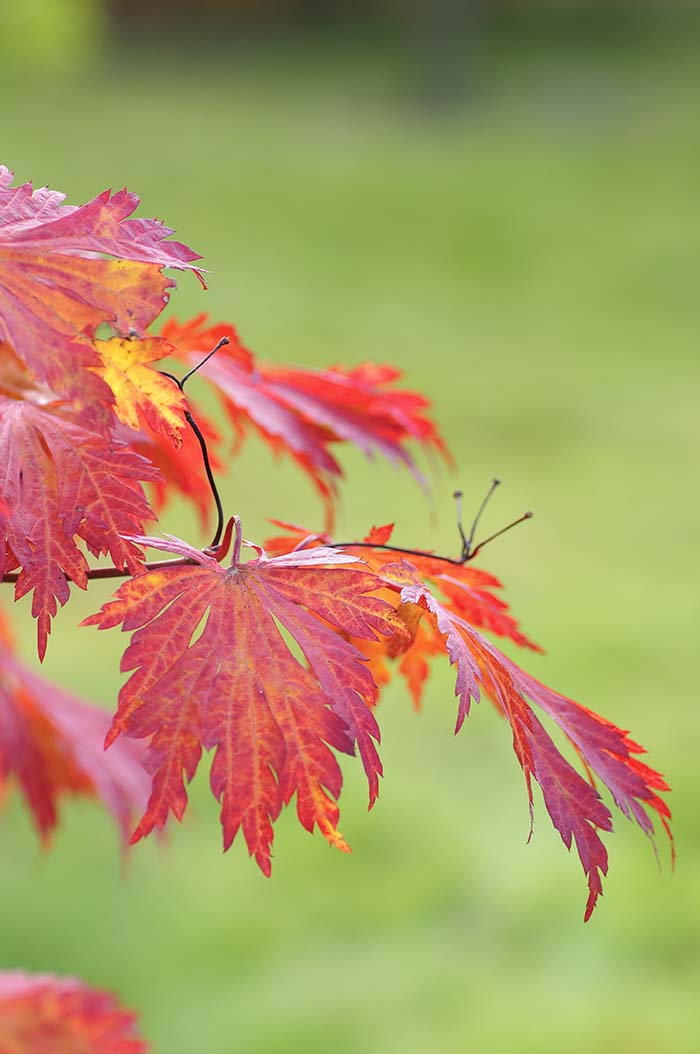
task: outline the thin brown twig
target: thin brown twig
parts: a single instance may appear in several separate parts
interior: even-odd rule
[[[87,580],[107,579],[125,577],[131,577],[132,573],[126,568],[104,566],[106,567],[89,568],[87,572]],[[164,568],[194,564],[195,561],[180,557],[171,560],[155,561],[144,563],[144,570],[156,570]],[[2,583],[16,583],[22,571],[10,571],[3,576]],[[65,575],[66,581],[73,581],[70,576]]]
[[[490,542],[512,528],[533,517],[532,511],[527,511],[523,515],[493,534],[489,536],[471,550],[465,545],[461,556],[456,558],[424,550],[409,548],[387,544],[378,544],[371,542],[338,542],[326,543],[326,548],[369,548],[389,551],[411,556],[425,557],[455,566],[462,566],[474,559],[481,549]]]
[[[531,511],[525,514],[483,541],[466,557],[456,558],[423,550],[386,544],[377,544],[370,542],[335,542],[325,543],[325,547],[334,549],[367,548],[398,553],[403,555],[425,557],[454,566],[462,566],[473,559],[486,544],[518,524],[532,517]],[[127,568],[108,567],[88,568],[87,579],[93,580],[130,577],[131,573]],[[180,557],[170,560],[144,562],[144,571],[156,570],[166,568],[195,564],[194,560]],[[21,571],[10,571],[3,576],[2,582],[12,583],[18,581]],[[202,551],[217,555],[211,550],[216,550],[218,542]],[[65,575],[67,581],[72,581],[69,575]]]
[[[224,512],[221,499],[211,465],[206,440],[194,417],[188,408],[184,414],[186,421],[194,433],[199,444],[205,471],[209,485],[215,504],[217,515],[217,524],[214,535],[209,548],[215,548],[220,541],[224,526]],[[224,335],[206,356],[186,373],[182,378],[178,378],[174,375],[166,371],[159,371],[162,375],[173,381],[183,394],[185,384],[219,349],[230,342],[229,338]]]

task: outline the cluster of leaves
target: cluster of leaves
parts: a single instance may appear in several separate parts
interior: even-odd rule
[[[174,284],[163,268],[196,270],[197,256],[156,221],[131,218],[138,201],[132,194],[106,192],[82,207],[67,206],[56,192],[13,186],[9,170],[0,168],[0,578],[15,583],[16,600],[31,593],[40,657],[44,657],[52,620],[73,584],[84,589],[91,577],[124,576],[115,597],[86,623],[133,632],[121,669],[130,672],[108,731],[100,714],[55,689],[20,665],[6,638],[0,649],[0,782],[14,777],[25,791],[42,833],[53,828],[57,795],[63,791],[99,793],[124,826],[137,814],[131,842],[185,814],[187,791],[204,751],[212,751],[211,788],[220,806],[225,849],[241,829],[251,856],[270,874],[274,820],[295,796],[299,822],[342,850],[349,848],[338,828],[341,775],[337,754],[358,754],[367,776],[370,806],[376,801],[382,772],[375,708],[380,688],[396,669],[419,704],[432,657],[445,653],[456,669],[457,731],[483,693],[508,721],[532,810],[534,781],[539,784],[549,816],[568,849],[574,841],[588,882],[587,919],[601,891],[608,858],[600,833],[612,830],[612,815],[598,793],[596,779],[608,789],[617,807],[652,837],[654,814],[669,831],[663,777],[638,759],[642,749],[617,726],[531,678],[491,642],[492,635],[535,649],[498,595],[499,580],[472,565],[468,545],[460,561],[391,546],[389,524],[348,545],[284,522],[264,546],[245,541],[238,516],[219,523],[213,543],[202,550],[176,538],[143,533],[175,488],[206,515],[212,503],[212,475],[230,456],[216,430],[185,395],[185,380],[196,369],[217,392],[239,442],[250,428],[296,461],[322,496],[328,532],[341,469],[335,451],[342,440],[406,466],[422,481],[410,441],[449,457],[423,396],[400,387],[398,371],[372,363],[317,371],[260,364],[229,324],[167,321],[158,334],[152,331]],[[558,750],[535,709],[559,726],[581,762],[583,775]],[[163,550],[169,558],[147,562],[146,549]],[[91,566],[87,554],[108,557],[107,565]]]
[[[79,980],[48,975],[29,975],[19,971],[0,972],[0,1051],[4,1054],[145,1054],[147,1047],[137,1034],[134,1015],[120,1007],[112,995],[88,988]]]

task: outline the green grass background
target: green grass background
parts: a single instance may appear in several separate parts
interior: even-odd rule
[[[371,815],[359,765],[347,764],[341,828],[355,850],[348,858],[300,830],[291,811],[279,822],[273,878],[263,879],[239,843],[224,857],[203,765],[183,827],[174,826],[167,844],[141,843],[122,867],[115,833],[97,805],[69,803],[52,851],[40,853],[24,808],[11,799],[0,823],[0,966],[79,975],[136,1007],[155,1054],[345,1052],[690,1052],[700,1049],[698,685],[699,390],[698,320],[700,42],[688,34],[632,42],[487,44],[466,105],[436,113],[414,104],[409,66],[396,55],[346,42],[245,52],[222,45],[203,62],[180,48],[158,56],[136,45],[73,77],[48,81],[35,68],[6,82],[0,119],[1,158],[22,177],[63,189],[78,203],[110,185],[138,190],[145,215],[161,216],[206,257],[209,291],[181,276],[173,307],[180,317],[204,310],[235,323],[261,358],[314,365],[389,360],[404,368],[408,384],[428,394],[460,467],[435,473],[432,506],[406,475],[349,453],[337,531],[346,536],[395,519],[400,543],[451,550],[457,547],[451,491],[460,484],[474,507],[494,473],[505,479],[484,524],[492,530],[531,506],[537,518],[494,545],[479,563],[505,579],[513,609],[549,654],[524,657],[528,670],[633,731],[672,783],[679,864],[671,877],[663,837],[660,873],[647,840],[621,817],[608,840],[612,868],[599,909],[584,928],[585,878],[551,830],[540,799],[530,846],[525,792],[507,728],[489,705],[479,706],[455,739],[452,672],[443,663],[435,669],[420,717],[399,685],[387,692],[381,711],[386,779]],[[58,617],[43,672],[76,693],[113,707],[122,636],[75,628],[109,593],[97,582]],[[262,538],[267,515],[320,524],[321,510],[304,478],[252,439],[224,483],[227,509],[241,513],[248,537]],[[14,616],[27,661],[35,662],[28,606],[22,602]],[[204,541],[193,517],[175,507],[162,526]]]

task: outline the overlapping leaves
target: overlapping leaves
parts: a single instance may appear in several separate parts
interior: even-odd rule
[[[421,394],[395,386],[402,372],[389,366],[368,362],[349,370],[338,366],[323,370],[278,367],[259,363],[248,348],[242,344],[234,327],[227,325],[209,325],[204,314],[183,325],[171,319],[161,333],[188,365],[196,365],[223,336],[229,341],[207,365],[203,373],[214,385],[240,441],[251,425],[275,451],[286,450],[306,472],[326,502],[329,521],[332,517],[332,502],[342,470],[333,449],[341,441],[349,441],[370,457],[378,453],[392,463],[404,464],[423,485],[426,481],[409,448],[411,440],[449,459],[445,443],[428,413],[429,401]]]
[[[199,257],[184,245],[168,240],[172,231],[157,221],[131,218],[139,199],[125,190],[113,194],[107,190],[80,208],[63,204],[64,195],[44,188],[33,191],[31,183],[12,188],[12,172],[0,165],[0,338],[11,345],[19,358],[58,394],[84,400],[90,379],[80,368],[99,364],[91,342],[100,323],[110,323],[121,335],[142,334],[164,308],[173,280],[163,276],[162,267],[191,268]],[[97,385],[90,385],[90,394],[98,394]]]
[[[335,450],[341,440],[405,466],[423,483],[413,447],[448,456],[423,396],[397,386],[399,371],[373,363],[317,371],[260,364],[228,324],[209,325],[203,316],[150,333],[173,284],[163,268],[193,269],[198,257],[158,222],[131,217],[138,200],[126,191],[106,192],[78,209],[53,191],[11,186],[10,172],[0,167],[0,578],[15,580],[17,598],[31,592],[42,658],[56,607],[68,599],[69,581],[83,588],[92,574],[86,555],[109,556],[116,574],[128,576],[113,600],[87,622],[135,632],[121,667],[131,673],[106,739],[145,739],[150,796],[132,841],[184,814],[189,782],[205,750],[212,750],[211,786],[220,807],[225,848],[240,831],[263,872],[270,873],[274,821],[294,797],[300,823],[346,850],[337,822],[341,775],[336,753],[358,753],[368,778],[370,805],[376,800],[382,771],[374,706],[395,662],[418,706],[433,657],[445,652],[457,671],[457,729],[484,692],[509,722],[532,809],[533,781],[539,784],[550,818],[568,848],[575,844],[590,886],[585,917],[593,910],[608,863],[601,834],[613,825],[593,779],[607,787],[619,809],[652,836],[654,815],[669,829],[661,775],[639,761],[640,747],[618,727],[529,677],[488,640],[484,631],[534,649],[498,594],[500,582],[479,568],[422,553],[388,556],[391,527],[373,528],[361,548],[339,551],[328,538],[282,524],[283,533],[245,562],[237,523],[232,563],[223,565],[226,546],[200,551],[176,539],[143,536],[144,527],[174,485],[206,515],[210,493],[200,443],[208,445],[211,467],[223,460],[217,430],[197,411],[196,435],[182,381],[162,365],[167,356],[204,375],[214,385],[239,441],[251,426],[276,450],[287,450],[307,474],[325,500],[328,522],[341,469]],[[112,747],[105,760],[94,745],[103,718],[36,678],[0,647],[0,779],[20,782],[44,834],[54,826],[56,801],[64,791],[98,793],[124,826],[142,785]],[[583,765],[583,776],[557,748],[534,707],[562,729]],[[145,565],[144,547],[166,550],[172,559]],[[223,337],[228,342],[213,359],[208,354]]]
[[[387,562],[387,553],[380,548],[356,549],[386,588],[380,595],[389,600],[393,592],[398,603],[397,614],[407,632],[368,647],[361,641],[354,642],[367,654],[378,682],[388,680],[388,662],[396,658],[417,703],[421,699],[430,657],[446,652],[457,673],[455,694],[458,698],[456,732],[462,727],[472,700],[479,702],[482,691],[490,697],[511,725],[514,751],[524,772],[531,813],[533,806],[532,780],[539,784],[549,816],[568,849],[574,841],[590,888],[584,917],[588,920],[602,891],[602,876],[608,872],[607,852],[598,831],[612,831],[612,817],[594,785],[594,775],[608,788],[617,807],[653,838],[653,815],[670,837],[670,810],[658,793],[670,789],[662,776],[637,758],[645,750],[614,724],[531,678],[480,633],[479,627],[536,650],[493,590],[500,587],[498,580],[467,564],[449,564],[428,554],[407,556],[400,562]],[[308,551],[307,547],[329,543],[328,535],[314,535],[294,525],[280,524],[286,533],[271,540],[273,551]],[[586,780],[559,751],[533,710],[531,702],[555,722],[566,735],[583,765]],[[367,537],[372,544],[388,543],[390,531],[374,532]]]
[[[66,796],[79,795],[99,798],[118,823],[124,840],[128,838],[134,815],[138,814],[147,798],[148,780],[141,763],[142,745],[124,741],[108,754],[104,753],[104,739],[110,723],[106,713],[72,696],[38,676],[15,656],[7,627],[0,612],[0,791],[17,786],[26,800],[42,840],[47,843],[57,824],[59,803]]]
[[[148,1048],[137,1032],[135,1015],[121,1007],[110,993],[90,988],[80,980],[44,974],[28,974],[21,971],[0,972],[0,1051],[4,1054],[145,1054]]]
[[[26,184],[13,188],[10,170],[0,166],[0,578],[18,569],[16,598],[31,592],[41,658],[45,653],[51,620],[69,595],[68,580],[84,588],[88,574],[84,548],[95,556],[108,555],[116,568],[134,573],[142,565],[139,550],[122,536],[140,533],[165,502],[168,484],[195,504],[204,520],[212,502],[198,442],[186,423],[187,399],[167,371],[161,373],[162,359],[178,355],[188,366],[197,365],[222,335],[233,335],[221,361],[210,374],[239,430],[250,419],[278,449],[286,447],[312,476],[329,503],[341,468],[328,450],[329,444],[345,438],[416,468],[404,445],[408,437],[445,450],[434,424],[425,416],[426,400],[415,393],[387,388],[396,371],[373,366],[324,379],[328,392],[304,410],[294,402],[323,375],[300,371],[261,372],[230,326],[207,327],[201,317],[184,326],[167,325],[161,338],[146,332],[165,306],[173,281],[162,274],[165,267],[192,269],[199,255],[170,237],[173,231],[156,221],[131,217],[139,199],[126,191],[105,192],[83,207],[65,205],[63,194]],[[222,468],[217,429],[197,411],[200,431],[208,442],[212,466]],[[107,339],[95,339],[98,326],[107,322],[114,334]],[[151,484],[151,504],[140,484]]]

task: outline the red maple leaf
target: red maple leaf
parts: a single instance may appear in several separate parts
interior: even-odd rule
[[[205,314],[182,325],[171,318],[163,328],[162,337],[178,349],[189,366],[198,364],[223,336],[229,341],[203,368],[204,375],[215,385],[240,440],[244,437],[247,426],[252,425],[275,451],[287,450],[310,477],[329,508],[342,470],[331,448],[340,441],[349,441],[370,457],[380,453],[392,462],[404,464],[422,484],[426,482],[406,444],[413,440],[448,457],[447,448],[433,421],[427,415],[429,401],[420,394],[394,386],[402,372],[391,367],[367,363],[350,370],[339,367],[323,370],[281,368],[257,363],[250,351],[242,345],[235,329],[227,324],[208,326]]]
[[[142,808],[147,796],[148,781],[141,765],[141,750],[134,743],[117,744],[118,749],[105,756],[103,744],[110,721],[108,714],[64,692],[35,674],[14,656],[6,627],[0,618],[0,787],[16,779],[28,803],[42,839],[46,842],[57,825],[58,798],[66,794],[97,796],[114,816],[126,839],[134,815]]]
[[[562,755],[530,707],[528,699],[541,708],[566,733],[584,764],[587,774],[596,774],[611,793],[618,808],[652,837],[654,828],[648,810],[656,813],[670,838],[670,811],[657,792],[670,789],[661,775],[635,758],[644,749],[629,738],[628,733],[591,711],[536,681],[487,641],[457,610],[440,602],[410,562],[385,566],[381,572],[387,581],[399,587],[402,603],[423,608],[443,642],[450,660],[457,670],[455,693],[459,701],[456,732],[469,714],[471,700],[479,701],[481,687],[495,701],[512,727],[514,751],[524,771],[532,815],[532,778],[540,785],[548,814],[568,849],[574,840],[590,889],[584,919],[588,920],[602,891],[601,876],[607,873],[607,852],[597,830],[612,831],[612,817],[593,784],[587,782]]]
[[[122,1009],[111,994],[88,987],[80,980],[43,974],[30,975],[20,971],[0,972],[0,1054],[146,1054],[147,1046],[137,1035],[135,1014]]]
[[[172,231],[155,220],[130,218],[140,200],[125,190],[103,193],[81,207],[63,205],[64,195],[44,189],[33,190],[31,184],[11,188],[12,172],[0,165],[0,339],[10,343],[19,357],[59,395],[70,395],[83,402],[108,398],[108,390],[84,368],[101,365],[90,343],[97,327],[107,321],[122,335],[139,334],[161,313],[174,282],[161,274],[162,267],[191,268],[199,256],[180,243],[167,240]]]
[[[44,658],[51,621],[57,610],[57,602],[65,603],[69,594],[68,578],[82,589],[87,585],[87,563],[75,540],[82,539],[93,555],[108,553],[116,567],[137,571],[142,565],[140,550],[122,536],[142,529],[145,521],[153,518],[140,482],[159,479],[157,469],[119,442],[84,428],[79,418],[58,406],[41,406],[0,396],[0,539],[0,577],[13,566],[22,567],[15,591],[18,598],[33,590],[32,612],[38,620],[39,657]]]
[[[215,558],[174,539],[139,538],[138,543],[180,555],[193,563],[149,570],[124,583],[101,612],[85,620],[85,624],[136,630],[122,662],[123,669],[136,671],[123,687],[108,743],[122,733],[137,737],[152,736],[145,764],[154,777],[151,798],[133,841],[164,824],[171,812],[181,819],[187,802],[183,776],[192,779],[204,748],[215,750],[211,776],[212,791],[220,803],[225,849],[241,826],[249,849],[263,871],[269,875],[273,821],[296,792],[298,819],[309,832],[317,826],[331,844],[348,849],[337,828],[341,773],[332,749],[351,754],[356,744],[368,777],[371,804],[376,797],[381,767],[375,745],[380,735],[370,708],[377,691],[362,656],[342,635],[368,639],[399,631],[391,606],[369,595],[380,584],[374,576],[349,565],[357,561],[351,556],[323,548],[269,560],[257,546],[258,558],[241,564],[238,532],[231,566],[225,569]],[[278,626],[292,637],[307,659],[305,665],[290,651]]]
[[[386,588],[377,595],[390,603],[392,590],[401,596],[396,615],[404,631],[379,641],[352,640],[368,658],[375,681],[383,685],[390,677],[387,660],[395,658],[417,704],[429,672],[428,659],[444,651],[458,670],[455,692],[459,699],[456,732],[461,728],[473,699],[478,702],[483,689],[511,725],[515,753],[524,771],[532,815],[532,778],[540,785],[549,816],[568,849],[574,839],[590,887],[585,916],[588,920],[602,889],[601,876],[607,873],[607,852],[597,830],[612,830],[612,817],[592,783],[595,774],[609,790],[618,808],[652,838],[654,831],[650,813],[656,814],[670,838],[670,811],[658,792],[670,789],[661,775],[637,759],[644,751],[624,730],[530,677],[479,633],[479,628],[510,639],[519,646],[539,650],[522,632],[504,602],[492,592],[501,585],[496,578],[470,564],[451,563],[427,553],[406,555],[401,562],[387,564],[387,530],[374,528],[365,541],[377,548],[358,548],[353,551],[384,581]],[[286,532],[266,541],[267,548],[277,553],[310,551],[333,540],[326,534],[314,535],[302,526],[275,521]],[[561,754],[528,703],[529,699],[561,727],[578,755],[591,782],[587,782]]]

